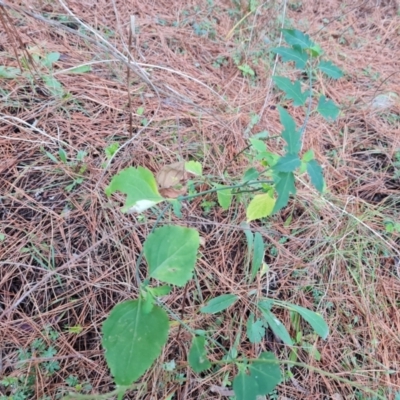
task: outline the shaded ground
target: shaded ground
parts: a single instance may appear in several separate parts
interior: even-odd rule
[[[22,8],[15,2],[8,2],[11,8],[1,8],[0,65],[18,67],[24,56],[36,79],[29,74],[13,79],[0,79],[0,378],[36,376],[33,393],[26,397],[36,399],[65,393],[70,375],[93,387],[93,393],[103,393],[113,388],[100,344],[100,327],[109,310],[119,301],[137,296],[134,266],[142,244],[158,215],[149,212],[143,217],[122,214],[103,194],[111,176],[123,167],[143,165],[156,173],[162,165],[188,158],[201,161],[206,174],[222,177],[225,170],[232,177],[242,174],[248,164],[244,154],[237,156],[248,144],[247,137],[264,129],[274,136],[281,132],[277,107],[282,97],[269,83],[275,67],[278,74],[294,78],[293,67],[276,60],[270,49],[278,44],[281,24],[308,32],[334,63],[347,73],[340,81],[317,80],[316,89],[342,106],[340,118],[332,125],[317,116],[310,119],[305,136],[304,149],[312,148],[323,166],[329,192],[323,200],[303,181],[298,194],[280,214],[253,226],[269,244],[266,257],[270,272],[251,286],[245,283],[245,240],[240,224],[245,218],[245,205],[235,203],[227,213],[216,206],[207,210],[201,198],[185,205],[181,224],[198,228],[205,240],[197,268],[197,282],[189,285],[186,298],[178,289],[165,301],[172,310],[186,309],[183,317],[195,330],[215,326],[215,319],[196,313],[200,302],[192,294],[204,286],[203,299],[229,292],[245,298],[251,290],[307,307],[323,314],[332,332],[326,341],[317,340],[304,324],[302,331],[321,353],[320,362],[301,348],[298,358],[310,368],[293,368],[292,375],[277,388],[275,399],[374,399],[360,390],[365,387],[390,400],[400,391],[400,231],[389,227],[400,221],[400,106],[398,98],[380,108],[375,103],[392,92],[400,96],[400,5],[393,1],[268,2],[248,16],[249,4],[230,1],[160,1],[155,2],[90,0],[61,2],[26,1]],[[194,375],[185,362],[191,337],[183,333],[178,344],[172,338],[158,363],[143,379],[148,388],[131,393],[131,399],[163,399],[175,391],[175,399],[223,399],[220,389],[234,367],[226,367],[205,378]],[[63,97],[50,93],[43,80],[47,67],[29,64],[29,54],[45,57],[50,51],[62,54],[53,67],[57,72],[91,62],[92,71],[79,75],[55,74],[62,85]],[[19,364],[22,349],[29,350],[38,338],[57,351],[49,357],[61,367],[50,374],[33,350],[26,365]],[[241,317],[248,312],[244,302],[219,324],[219,331],[226,333],[226,349],[234,345]],[[262,348],[273,351],[284,360],[290,352],[269,333]],[[130,98],[133,120],[131,133],[125,57],[128,47],[137,63],[131,63]],[[113,142],[124,146],[106,170],[105,148]],[[259,349],[243,341],[237,351],[252,358]],[[130,15],[135,15],[136,34],[130,47],[128,38]],[[244,77],[237,65],[249,64],[257,75],[253,78]],[[297,335],[288,313],[282,312],[281,317],[293,336]],[[305,112],[288,106],[300,126]],[[267,142],[271,151],[281,152],[280,140]],[[42,331],[48,326],[59,334],[54,340]],[[167,371],[162,364],[176,360],[176,370]],[[69,162],[60,161],[59,147],[65,150]],[[11,395],[11,391],[3,385],[0,394]],[[252,115],[260,115],[260,121],[253,126]],[[217,201],[211,194],[206,200]]]

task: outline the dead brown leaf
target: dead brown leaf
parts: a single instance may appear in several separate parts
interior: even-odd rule
[[[182,187],[181,189],[169,188],[163,188],[159,190],[159,194],[160,193],[162,197],[167,198],[176,198],[186,193],[187,189],[186,187]]]
[[[185,162],[178,162],[163,166],[157,174],[156,176],[156,180],[158,184],[161,189],[168,188],[172,188],[176,185],[181,183],[187,179],[187,174],[185,170]]]

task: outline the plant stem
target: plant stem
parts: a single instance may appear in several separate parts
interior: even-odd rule
[[[269,180],[265,180],[263,181],[247,181],[240,184],[222,187],[216,188],[211,189],[191,195],[184,196],[180,196],[176,199],[179,201],[183,201],[198,197],[206,194],[213,193],[219,191],[233,189],[241,188],[245,186],[250,186],[262,183],[266,183],[270,184],[274,182]]]

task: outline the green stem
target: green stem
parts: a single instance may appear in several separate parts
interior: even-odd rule
[[[191,195],[184,196],[180,196],[176,199],[179,201],[183,201],[187,200],[211,193],[213,193],[224,190],[235,189],[240,188],[246,186],[250,186],[262,183],[266,183],[270,184],[275,182],[268,180],[264,180],[262,181],[249,181],[243,182],[240,184],[215,188],[211,189]]]

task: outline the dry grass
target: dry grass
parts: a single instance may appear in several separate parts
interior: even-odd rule
[[[235,157],[247,144],[245,133],[253,113],[264,113],[250,134],[265,129],[275,136],[281,131],[278,114],[279,93],[269,90],[274,61],[268,50],[279,37],[280,18],[311,34],[333,62],[346,71],[346,78],[336,82],[318,81],[315,87],[342,106],[343,113],[334,125],[314,116],[307,126],[304,149],[312,148],[324,168],[329,194],[322,200],[304,182],[299,184],[299,194],[287,208],[264,225],[253,224],[269,245],[266,257],[270,273],[248,286],[244,267],[246,247],[240,224],[244,219],[244,206],[236,203],[228,213],[214,207],[206,216],[199,199],[185,205],[180,224],[197,228],[205,239],[194,280],[184,293],[178,289],[165,300],[169,308],[178,313],[184,305],[183,319],[194,329],[212,329],[226,337],[222,344],[227,349],[233,346],[250,306],[247,295],[251,290],[319,311],[330,324],[331,333],[327,341],[314,341],[322,357],[319,363],[302,350],[298,359],[310,367],[292,369],[294,376],[277,387],[278,399],[371,399],[356,388],[367,388],[390,400],[400,388],[400,305],[399,233],[385,234],[385,220],[400,221],[400,185],[395,162],[400,146],[400,102],[381,112],[372,107],[372,101],[379,93],[400,93],[400,16],[397,1],[290,1],[284,15],[283,2],[271,1],[250,16],[228,37],[233,26],[248,11],[227,0],[204,1],[68,1],[69,11],[94,32],[68,17],[62,2],[28,0],[21,9],[16,2],[8,2],[11,8],[0,8],[4,24],[0,25],[0,65],[18,67],[16,54],[57,51],[62,53],[56,71],[95,61],[91,72],[80,75],[56,75],[70,96],[62,99],[49,95],[40,79],[33,82],[28,76],[1,81],[0,126],[0,233],[5,236],[0,245],[0,377],[36,374],[34,399],[54,398],[66,388],[65,380],[70,374],[93,385],[93,393],[105,393],[113,388],[100,343],[100,327],[111,308],[121,300],[138,296],[134,266],[144,240],[158,216],[150,212],[143,218],[123,214],[106,199],[103,191],[112,174],[129,165],[142,165],[156,172],[162,165],[189,158],[200,160],[206,173],[221,178],[225,169],[232,177],[242,174],[248,164],[244,156]],[[191,337],[183,331],[177,343],[175,329],[157,365],[142,379],[148,386],[129,395],[131,399],[163,399],[174,391],[176,399],[226,399],[217,390],[233,367],[225,367],[207,378],[199,378],[185,364]],[[45,375],[34,355],[22,369],[18,362],[18,349],[28,349],[35,339],[42,338],[45,325],[60,333],[55,345],[60,369],[50,377]],[[198,314],[198,306],[208,298],[227,292],[239,295],[242,300],[230,317],[221,320]],[[45,151],[56,156],[61,142],[71,161],[80,149],[86,151],[84,181],[69,192],[64,188],[78,177],[76,166],[51,161]],[[126,55],[130,15],[135,15],[138,32],[133,39],[130,91],[133,114],[133,132],[129,131],[129,113],[126,78]],[[242,76],[232,59],[238,54],[258,73],[254,84]],[[286,359],[290,351],[269,334],[262,347]],[[115,141],[124,146],[106,170],[104,149]],[[161,365],[175,359],[178,373],[186,377],[181,385]],[[257,348],[239,340],[238,352],[254,358]],[[300,125],[304,118],[301,109],[289,109]],[[277,73],[292,74],[287,64],[277,63]],[[294,336],[288,312],[279,315]],[[270,141],[271,151],[281,152],[281,143]],[[210,357],[217,360],[223,355],[216,350]],[[78,335],[68,328],[83,327]],[[135,114],[139,106],[144,108],[143,116]],[[218,69],[212,63],[224,58]],[[0,394],[10,393],[0,385]],[[143,127],[143,117],[150,123]]]

